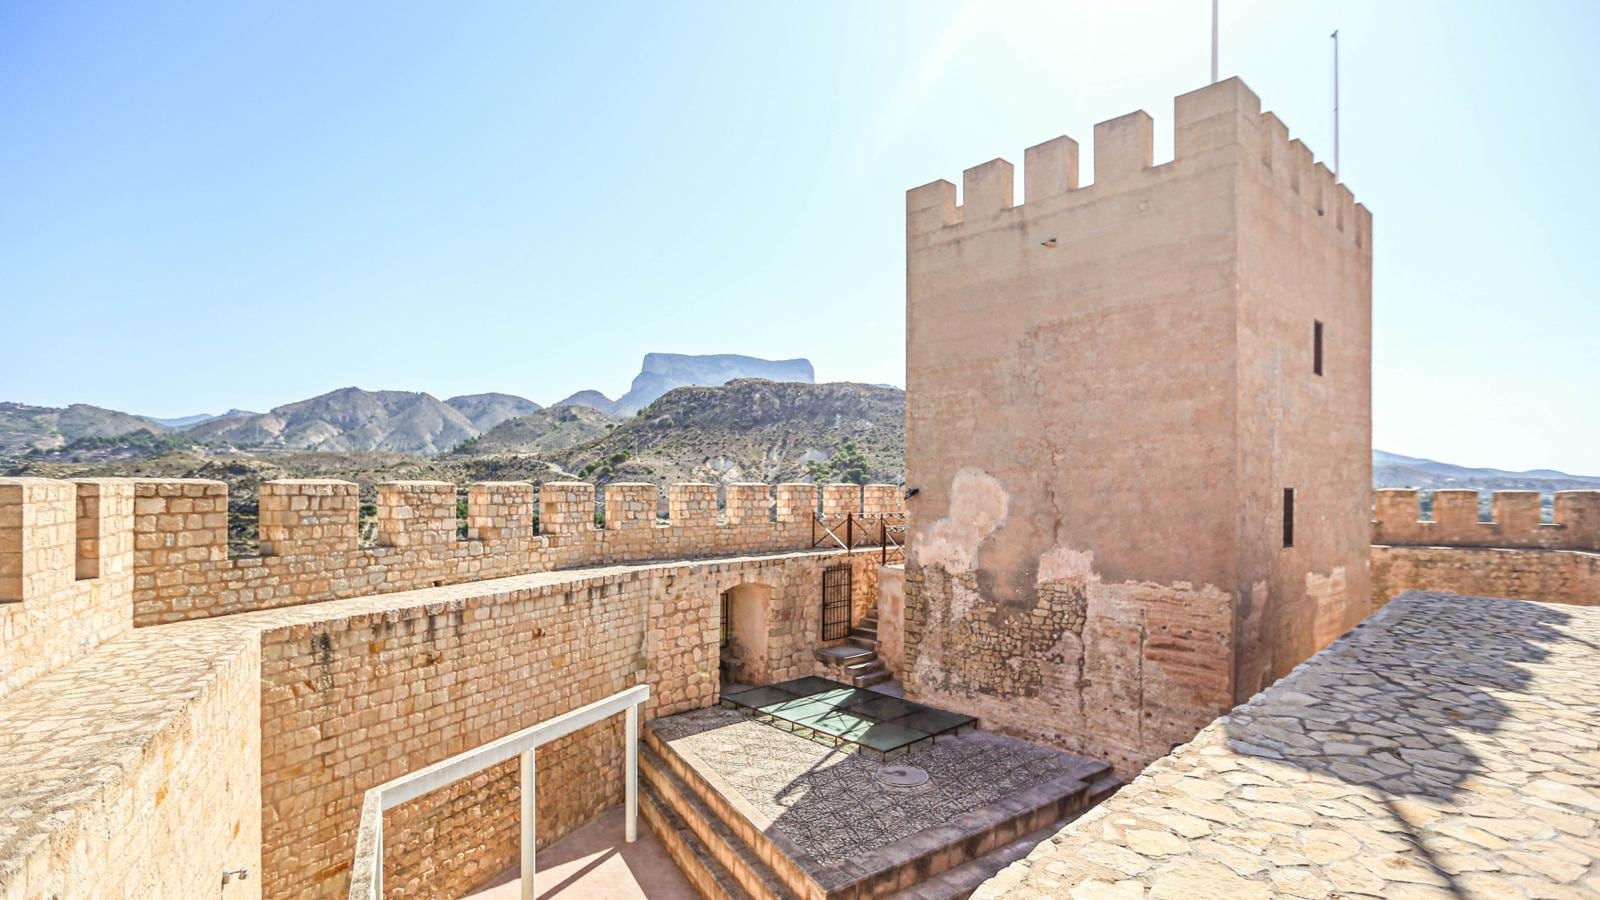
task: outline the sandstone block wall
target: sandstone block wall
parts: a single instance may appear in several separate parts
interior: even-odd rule
[[[897,485],[885,484],[868,484],[863,487],[862,511],[865,516],[882,516],[900,513],[905,509],[902,490]]]
[[[1583,605],[1600,605],[1600,552],[1506,548],[1373,545],[1371,610],[1375,611],[1397,596],[1409,590]]]
[[[281,480],[261,483],[258,491],[260,549],[263,556],[284,556],[323,553],[347,553],[356,549],[360,505],[358,487],[355,483],[332,480]]]
[[[135,504],[133,483],[114,478],[68,482],[31,478],[0,478],[0,699],[38,677],[68,663],[132,628],[131,603],[134,563],[132,532]]]
[[[1013,167],[999,159],[965,171],[961,205],[954,184],[934,181],[907,194],[907,490],[914,490],[906,579],[906,681],[913,697],[981,716],[1025,737],[1044,738],[1128,770],[1156,757],[1356,623],[1366,608],[1370,502],[1370,217],[1240,81],[1232,78],[1176,99],[1174,161],[1155,166],[1152,119],[1142,111],[1095,126],[1094,184],[1079,186],[1077,145],[1061,137],[1027,151],[1023,205],[1015,205]],[[1286,488],[1294,491],[1295,539],[1285,547]]]
[[[675,527],[694,528],[706,528],[716,525],[718,510],[716,485],[705,483],[678,483],[669,486],[669,524]]]
[[[200,897],[247,900],[261,896],[260,681],[256,643],[229,629],[182,625],[167,629],[143,629],[122,635],[0,700],[0,789],[6,821],[0,829],[0,897],[10,900],[56,897]],[[249,879],[221,884],[223,870],[247,868]],[[129,593],[126,580],[119,597],[125,609]]]
[[[474,541],[492,542],[529,541],[533,536],[532,518],[535,507],[535,492],[532,485],[524,482],[485,482],[470,484],[468,492],[468,539]]]
[[[776,489],[776,503],[774,521],[780,524],[791,524],[800,523],[809,526],[818,510],[816,485],[803,483],[779,484]]]
[[[1537,491],[1498,491],[1491,494],[1491,519],[1481,522],[1479,492],[1475,490],[1437,490],[1432,493],[1432,520],[1420,518],[1420,491],[1413,489],[1381,489],[1376,492],[1371,539],[1372,545],[1531,548],[1600,551],[1600,491],[1564,491],[1554,493],[1552,523],[1542,523],[1541,497]]]
[[[714,704],[717,700],[720,593],[744,584],[771,589],[765,668],[774,681],[820,672],[812,654],[820,631],[820,571],[842,560],[853,567],[857,592],[865,601],[874,589],[875,561],[866,553],[851,556],[807,554],[642,566],[596,576],[555,572],[219,619],[282,623],[262,631],[262,751],[263,853],[267,897],[331,897],[345,894],[362,794],[368,787],[636,684],[651,684],[651,717]],[[518,781],[514,762],[389,813],[385,821],[386,887],[391,896],[453,897],[516,862]],[[548,844],[621,800],[621,721],[593,727],[538,752],[539,841]]]
[[[771,487],[762,483],[733,483],[725,486],[725,520],[730,525],[766,523],[773,521],[773,504]]]
[[[538,490],[540,517],[540,533],[552,535],[574,533],[585,533],[594,527],[595,501],[595,492],[593,484],[578,482],[551,482],[540,486]]]
[[[377,490],[377,542],[380,546],[399,548],[430,547],[452,548],[457,543],[457,509],[455,485],[446,482],[428,481],[405,481],[380,484]]]
[[[657,516],[657,487],[653,484],[612,483],[605,488],[605,522],[607,528],[622,529],[654,526]]]
[[[466,537],[458,538],[456,486],[440,482],[398,482],[379,485],[377,547],[357,546],[355,484],[342,482],[270,482],[262,484],[263,556],[229,559],[226,552],[226,486],[218,481],[136,481],[140,511],[135,530],[135,625],[146,625],[585,565],[810,549],[818,486],[808,484],[778,485],[776,503],[766,485],[732,485],[728,517],[718,521],[715,485],[672,485],[668,490],[669,520],[657,520],[659,490],[655,485],[613,484],[605,487],[605,525],[595,525],[596,487],[587,483],[547,483],[537,490],[525,483],[488,483],[468,487]],[[877,533],[858,535],[858,547],[876,543]],[[539,509],[539,534],[533,534],[530,509]],[[838,497],[854,492],[859,507],[860,487],[851,484]]]
[[[0,549],[16,600],[3,604],[7,691],[0,699],[0,794],[9,800],[0,839],[0,896],[335,896],[345,893],[361,794],[378,783],[640,682],[652,684],[651,716],[716,702],[721,593],[737,588],[766,595],[761,670],[774,680],[819,673],[821,571],[839,563],[852,568],[854,614],[861,617],[875,599],[877,555],[801,552],[530,574],[483,581],[484,558],[502,547],[533,503],[526,486],[480,486],[469,522],[490,540],[455,542],[454,551],[482,544],[457,584],[307,603],[304,598],[397,583],[347,581],[351,555],[416,567],[398,577],[433,581],[433,551],[447,545],[441,510],[454,505],[452,486],[411,483],[387,486],[385,535],[408,546],[237,560],[218,559],[226,496],[220,484],[0,479]],[[395,896],[452,896],[515,863],[517,778],[509,765],[434,794],[389,815],[388,881]],[[621,799],[621,726],[607,723],[540,752],[540,840],[553,841]],[[140,555],[148,588],[177,583],[199,598],[214,590],[211,573],[285,567],[259,610],[132,629],[129,614]],[[330,545],[329,522],[345,520],[344,484],[270,487],[274,547]],[[656,548],[681,546],[707,531],[683,525],[620,530],[652,533]],[[761,520],[751,526],[775,540],[810,532],[791,507],[792,527]],[[703,513],[708,492],[696,485],[680,494],[688,519]],[[222,871],[247,868],[251,877],[221,885]],[[557,535],[548,543],[594,549],[574,536]]]
[[[829,518],[840,517],[851,513],[858,514],[862,513],[862,487],[854,484],[827,484],[822,487],[822,515]]]

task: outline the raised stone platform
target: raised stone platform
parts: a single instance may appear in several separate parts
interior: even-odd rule
[[[1108,802],[1076,821],[979,889],[975,897],[1313,898],[1365,896],[1421,898],[1600,897],[1600,609],[1409,592],[1174,753],[1158,761]]]
[[[1025,849],[1009,845],[1086,809],[1106,787],[1106,764],[987,732],[971,731],[919,744],[890,762],[824,745],[724,708],[710,708],[653,720],[646,729],[642,763],[647,792],[646,821],[693,835],[674,856],[687,870],[706,869],[705,881],[734,896],[834,898],[878,897],[906,890],[995,853],[1010,853],[986,871],[977,865],[963,873],[971,882],[920,896],[960,896]],[[906,766],[926,771],[927,781],[912,787],[895,787],[885,771]]]

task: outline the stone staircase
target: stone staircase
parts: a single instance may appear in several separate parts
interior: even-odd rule
[[[843,676],[856,687],[865,688],[891,680],[893,676],[877,653],[879,644],[877,613],[875,608],[869,615],[852,628],[845,644],[816,650],[815,657],[827,665],[842,670]]]
[[[758,825],[744,799],[718,791],[719,777],[701,772],[693,761],[680,755],[647,724],[642,731],[640,750],[640,816],[661,840],[668,854],[703,897],[747,900],[869,900],[874,897],[907,900],[959,900],[967,897],[981,884],[1120,786],[1103,764],[1093,763],[1073,776],[1055,779],[996,805],[971,812],[944,826],[918,834],[851,862],[821,868],[776,828]]]

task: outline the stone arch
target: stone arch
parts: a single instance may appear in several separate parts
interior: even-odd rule
[[[765,583],[744,581],[731,586],[722,592],[722,634],[727,638],[720,649],[721,670],[724,678],[732,682],[749,685],[762,685],[772,682],[772,640],[774,587]]]

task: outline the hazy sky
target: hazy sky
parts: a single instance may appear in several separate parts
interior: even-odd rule
[[[820,379],[903,383],[904,190],[1000,155],[1020,165],[1023,148],[1063,133],[1081,142],[1088,181],[1093,123],[1143,107],[1156,118],[1157,162],[1171,157],[1172,98],[1208,79],[1209,3],[932,2],[451,4],[309,3],[82,4],[21,0],[0,8],[0,399],[50,405],[83,402],[154,415],[269,407],[346,385],[452,394],[497,390],[548,402],[584,387],[620,394],[647,350],[811,358]],[[1600,310],[1594,276],[1600,184],[1600,3],[1379,2],[1328,3],[1222,0],[1221,72],[1240,75],[1324,160],[1331,156],[1329,31],[1342,31],[1342,177],[1375,213],[1375,442],[1380,448],[1472,465],[1549,466],[1600,475]]]

